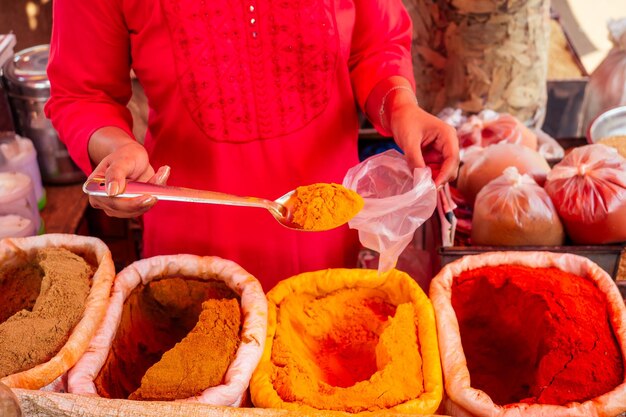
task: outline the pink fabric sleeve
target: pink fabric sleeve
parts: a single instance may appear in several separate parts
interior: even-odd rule
[[[47,73],[51,83],[51,96],[45,107],[45,112],[67,147],[73,159],[82,170],[89,174],[92,168],[88,152],[88,141],[93,132],[102,127],[111,126],[121,128],[132,137],[132,117],[126,106],[132,94],[130,79],[130,45],[129,32],[125,25],[120,0],[55,0],[53,7],[53,27]]]
[[[401,0],[355,0],[355,11],[356,15],[349,63],[352,81],[357,101],[361,109],[365,109],[365,104],[373,88],[380,82],[392,76],[402,76],[409,81],[414,90],[415,86],[410,48],[412,39],[412,21]],[[376,128],[381,131],[378,120],[372,120]]]

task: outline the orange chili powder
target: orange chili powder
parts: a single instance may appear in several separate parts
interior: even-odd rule
[[[624,366],[621,352],[609,320],[608,304],[604,295],[591,281],[555,268],[534,268],[510,265],[500,265],[467,271],[456,277],[452,289],[452,301],[459,323],[462,343],[473,387],[485,391],[496,404],[504,405],[518,402],[563,405],[573,401],[582,402],[608,392],[624,381]]]
[[[382,290],[364,288],[341,289],[322,297],[306,294],[301,294],[282,301],[277,311],[277,326],[272,347],[272,361],[275,366],[272,378],[272,383],[281,399],[286,402],[301,404],[320,409],[353,412],[384,410],[419,397],[424,389],[415,307],[412,303],[391,304]]]

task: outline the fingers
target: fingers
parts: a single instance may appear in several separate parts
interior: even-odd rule
[[[421,148],[419,146],[415,146],[406,155],[409,165],[413,169],[418,168],[422,168],[426,167],[426,163],[425,163]]]
[[[91,206],[97,209],[101,209],[109,216],[114,217],[127,218],[136,217],[142,215],[156,204],[157,200],[155,197],[148,195],[131,198],[113,197],[102,197],[90,196],[89,201]]]
[[[115,196],[123,192],[125,188],[126,180],[128,176],[128,170],[123,164],[117,163],[112,163],[106,171],[105,176],[105,185],[108,196]]]
[[[127,180],[146,181],[151,180],[156,183],[165,183],[169,175],[169,167],[162,167],[157,174],[149,163],[147,154],[143,146],[133,142],[119,148],[104,158],[95,169],[91,177],[98,176],[104,177],[107,197],[90,196],[90,204],[95,208],[101,209],[109,216],[126,218],[139,216],[156,204],[157,200],[154,196],[145,195],[133,198],[114,197],[124,192]]]
[[[444,185],[449,182],[453,181],[457,176],[458,167],[458,163],[448,159],[449,160],[444,160],[444,162],[439,173],[436,177],[434,181],[437,188]]]
[[[159,185],[166,185],[168,179],[171,171],[169,166],[165,165],[165,166],[160,167],[156,173],[147,181],[151,183]]]
[[[440,143],[441,154],[443,162],[439,173],[435,179],[435,183],[436,187],[442,186],[449,182],[454,180],[457,176],[460,161],[459,154],[459,148],[458,139],[456,135],[456,131],[451,127],[447,125],[448,129],[443,129],[437,139]]]
[[[131,180],[146,181],[154,175],[154,171],[149,162],[145,148],[134,141],[119,148],[115,151],[104,158],[97,168],[98,171],[104,171],[105,183],[106,191],[109,196],[114,196],[124,192],[126,181]]]
[[[405,118],[398,117],[398,123],[396,141],[404,151],[409,165],[413,169],[428,166],[432,168],[435,185],[439,187],[456,178],[459,164],[459,145],[455,129],[433,116],[420,110],[413,115],[409,115]]]

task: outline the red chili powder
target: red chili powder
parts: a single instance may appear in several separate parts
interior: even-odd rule
[[[609,321],[608,305],[604,295],[591,281],[555,268],[534,268],[510,265],[502,265],[466,271],[456,278],[452,287],[452,304],[459,322],[462,343],[473,387],[485,391],[496,404],[504,405],[518,402],[563,405],[573,401],[582,402],[608,392],[624,381],[624,367],[621,352]]]

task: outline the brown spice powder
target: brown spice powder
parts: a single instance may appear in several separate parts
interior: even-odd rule
[[[43,272],[37,264],[23,260],[12,260],[7,263],[0,266],[0,324],[21,310],[32,310],[40,291],[43,276]],[[19,280],[14,278],[19,276]]]
[[[203,302],[210,299],[236,299],[237,295],[220,280],[203,280],[191,277],[160,277],[152,280],[146,285],[139,285],[133,290],[124,303],[121,319],[105,363],[94,380],[98,394],[106,398],[126,399],[139,388],[146,371],[162,358],[164,353],[168,351],[187,336],[198,323]]]
[[[90,290],[90,280],[95,270],[83,258],[63,248],[46,248],[36,252],[27,264],[15,269],[10,268],[0,271],[0,280],[4,288],[13,288],[17,297],[22,299],[22,309],[0,324],[0,377],[23,371],[50,360],[64,345],[74,327],[83,315],[85,302]],[[33,286],[42,275],[40,291],[31,310]],[[13,282],[20,282],[23,278],[30,284],[22,293]],[[21,271],[25,274],[6,275],[12,271]]]
[[[172,349],[164,353],[161,360],[148,369],[141,382],[141,386],[128,397],[132,400],[170,400],[187,398],[198,395],[207,388],[221,384],[225,374],[234,358],[240,341],[241,313],[237,299],[221,300],[211,299],[202,303],[202,311],[197,324],[187,336]]]

